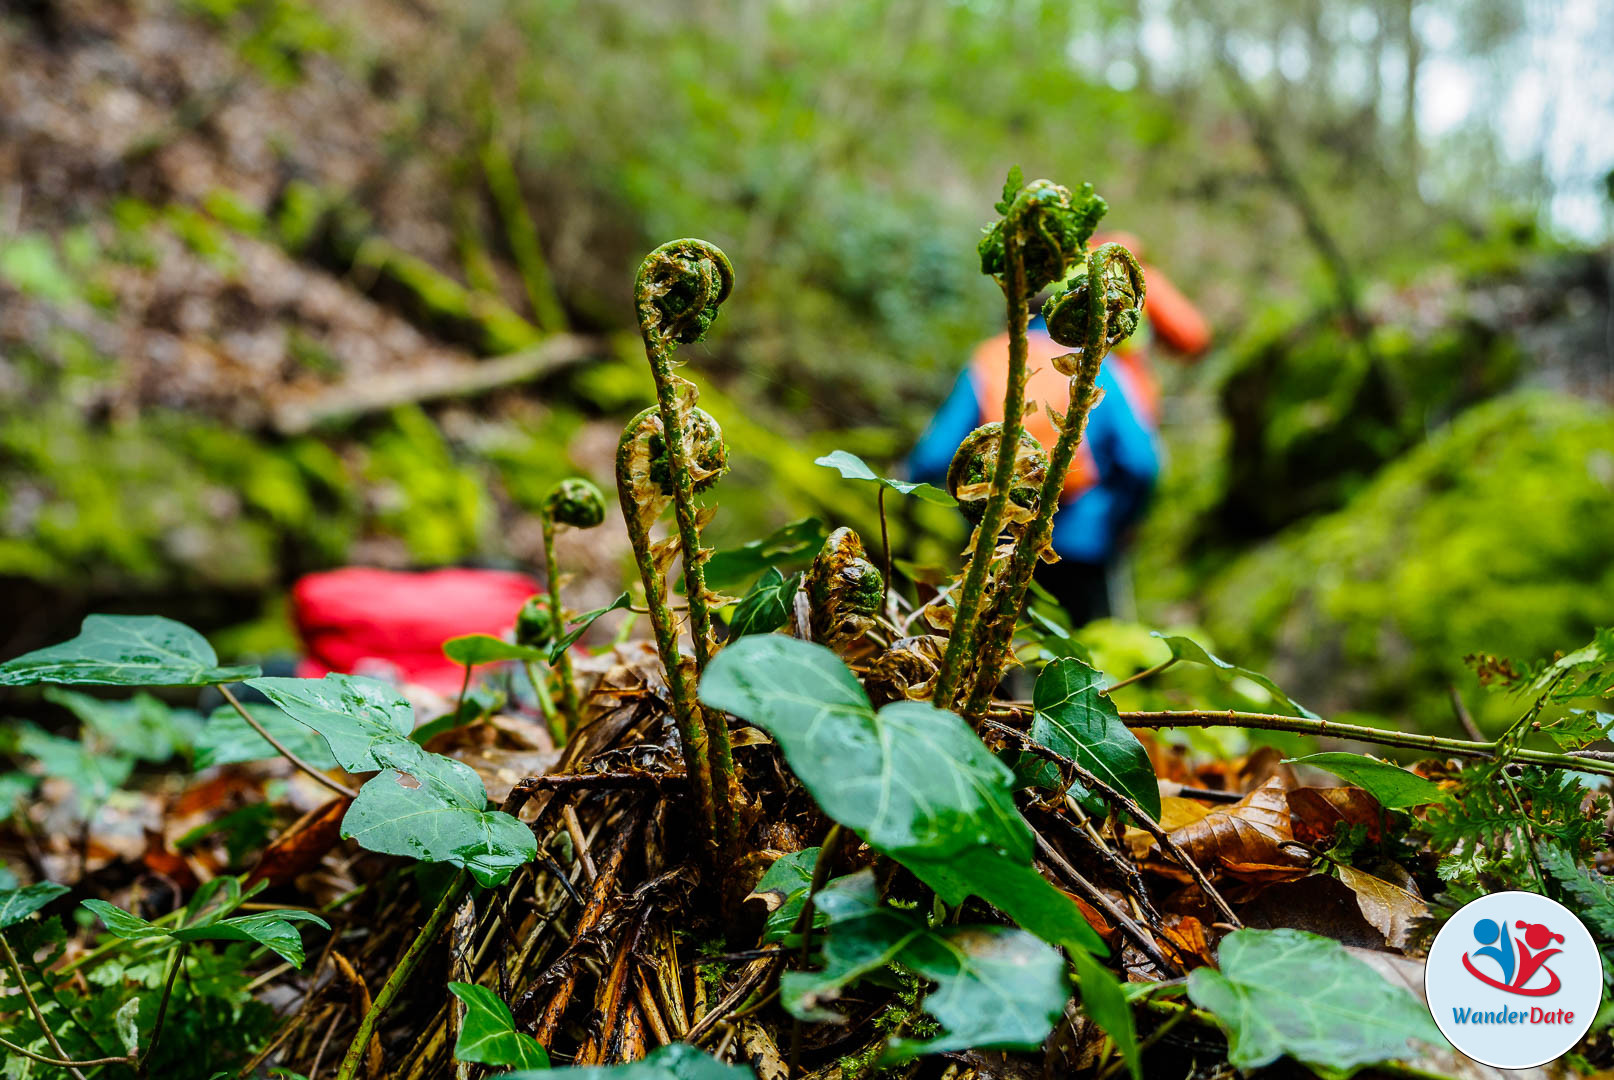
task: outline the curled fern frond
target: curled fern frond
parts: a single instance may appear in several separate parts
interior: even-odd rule
[[[721,428],[712,416],[699,408],[691,408],[686,421],[685,436],[689,452],[688,468],[693,491],[698,494],[712,487],[729,470],[728,451]],[[660,422],[658,410],[646,410],[656,420],[647,437],[648,463],[647,477],[662,495],[669,497],[676,495],[674,466]]]
[[[604,496],[596,485],[584,478],[575,477],[560,481],[546,495],[543,505],[543,513],[551,521],[557,524],[586,529],[597,527],[604,521],[605,507]]]
[[[635,284],[635,298],[641,330],[648,341],[652,336],[682,344],[698,342],[707,332],[733,287],[733,269],[725,254],[717,247],[703,240],[688,238],[673,241],[656,248],[642,261]]]
[[[1074,194],[1067,188],[1047,180],[1035,180],[1022,187],[1010,198],[1007,187],[1002,219],[987,226],[978,247],[983,273],[1003,280],[1008,268],[1004,234],[1014,230],[1021,238],[1028,296],[1063,278],[1071,262],[1081,257],[1094,229],[1107,210],[1107,203],[1094,192],[1091,184],[1085,184]]]
[[[535,649],[548,649],[559,636],[559,625],[547,597],[542,594],[535,594],[526,601],[518,613],[515,626],[515,639],[517,644]]]
[[[947,474],[947,490],[958,500],[961,513],[974,524],[981,521],[996,468],[1002,436],[1002,423],[994,422],[977,428],[966,437],[956,452]],[[1040,505],[1040,492],[1047,475],[1048,459],[1045,451],[1035,438],[1022,430],[1008,500],[1028,515],[1035,515]]]
[[[830,534],[815,558],[807,579],[810,621],[815,638],[832,645],[859,637],[871,627],[880,608],[884,587],[883,575],[866,557],[864,546],[856,531],[841,527]]]
[[[1049,335],[1060,344],[1080,350],[1088,347],[1091,334],[1102,327],[1102,345],[1107,350],[1135,333],[1141,319],[1146,288],[1142,268],[1129,250],[1119,244],[1104,244],[1092,253],[1086,263],[1064,280],[1042,309]],[[1090,287],[1095,267],[1100,285],[1099,295],[1095,297]]]
[[[540,517],[543,532],[548,590],[548,613],[554,625],[550,635],[557,638],[566,619],[561,594],[561,579],[555,548],[555,539],[558,526],[563,525],[580,528],[594,528],[603,522],[605,509],[604,498],[599,489],[587,479],[576,477],[558,482],[545,496]],[[561,736],[567,735],[581,724],[581,705],[569,652],[563,652],[558,661],[564,727],[558,731]]]

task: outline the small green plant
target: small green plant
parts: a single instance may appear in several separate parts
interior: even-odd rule
[[[555,551],[555,535],[560,526],[591,530],[604,522],[605,508],[603,495],[593,483],[583,478],[571,478],[558,483],[545,498],[541,514],[549,597],[549,620],[553,627],[564,623],[564,608],[561,598],[561,578]],[[557,667],[561,694],[562,734],[567,734],[580,723],[579,698],[568,650],[561,650]],[[534,636],[533,620],[528,616],[528,637]],[[553,637],[561,637],[555,631]]]

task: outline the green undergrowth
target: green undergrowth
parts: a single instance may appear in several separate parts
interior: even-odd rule
[[[1475,408],[1435,438],[1390,465],[1344,509],[1295,528],[1243,555],[1211,579],[1204,597],[1206,625],[1217,640],[1236,656],[1271,656],[1297,694],[1324,687],[1358,709],[1393,716],[1417,729],[1444,730],[1456,727],[1447,686],[1463,689],[1482,726],[1493,730],[1514,712],[1508,703],[1474,693],[1475,677],[1461,659],[1467,654],[1548,655],[1563,642],[1588,636],[1614,591],[1614,416],[1609,410],[1546,393],[1520,393]],[[1343,704],[1313,693],[1307,699],[1320,707]]]

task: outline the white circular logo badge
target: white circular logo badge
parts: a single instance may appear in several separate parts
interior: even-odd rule
[[[1585,1034],[1600,1007],[1603,985],[1601,959],[1589,932],[1571,912],[1550,898],[1527,892],[1504,892],[1484,896],[1466,905],[1441,928],[1428,955],[1425,974],[1426,995],[1435,1023],[1456,1049],[1479,1062],[1500,1069],[1529,1069],[1556,1059],[1572,1048]]]

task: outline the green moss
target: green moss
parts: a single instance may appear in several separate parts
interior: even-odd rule
[[[1454,729],[1447,685],[1460,686],[1483,723],[1494,727],[1515,715],[1520,705],[1511,699],[1481,695],[1461,657],[1485,651],[1530,661],[1583,638],[1608,617],[1608,597],[1614,594],[1614,413],[1570,398],[1523,392],[1471,410],[1440,435],[1394,462],[1341,510],[1294,529],[1242,556],[1212,580],[1205,594],[1207,626],[1229,654],[1242,658],[1275,657],[1268,673],[1316,709],[1373,711],[1428,730]]]
[[[388,426],[372,440],[364,473],[367,480],[379,486],[382,493],[377,518],[385,529],[403,538],[414,560],[431,566],[460,562],[483,550],[493,511],[482,473],[470,464],[459,461],[433,421],[418,406],[394,409]]]

